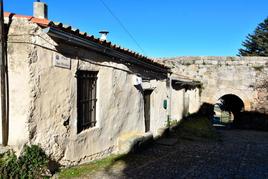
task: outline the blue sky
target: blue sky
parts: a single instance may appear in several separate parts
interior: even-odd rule
[[[147,56],[154,57],[191,56],[235,56],[247,34],[253,32],[256,26],[268,16],[268,0],[103,0],[120,20],[142,48],[141,50],[103,5],[100,0],[78,0],[74,1],[52,0],[42,0],[49,5],[49,19],[58,22],[68,24],[94,35],[99,36],[98,32],[104,28],[110,31],[108,38],[112,42],[141,53]],[[32,4],[33,0],[4,0],[4,10],[19,14],[32,15]]]

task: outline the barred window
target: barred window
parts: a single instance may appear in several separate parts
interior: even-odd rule
[[[77,74],[77,109],[78,113],[77,128],[77,133],[79,133],[84,130],[88,128],[93,127],[96,125],[96,103],[97,99],[96,99],[97,79],[97,73],[99,72],[91,71],[78,71]]]

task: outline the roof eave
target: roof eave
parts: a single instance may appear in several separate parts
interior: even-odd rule
[[[165,74],[170,73],[170,68],[166,67],[160,67],[160,64],[153,64],[133,57],[106,46],[104,46],[96,42],[86,39],[80,37],[71,33],[66,32],[53,27],[49,27],[42,30],[50,36],[53,37],[63,40],[69,43],[87,48],[89,48],[95,51],[100,52],[113,57],[121,59],[129,63],[135,64],[137,65],[144,66],[154,71],[160,72]]]

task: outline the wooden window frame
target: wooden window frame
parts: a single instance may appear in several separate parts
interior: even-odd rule
[[[97,78],[98,72],[96,71],[86,71],[80,70],[76,72],[77,80],[77,133],[79,133],[86,129],[91,128],[96,126],[96,121],[97,123],[96,116],[96,112],[97,92]]]

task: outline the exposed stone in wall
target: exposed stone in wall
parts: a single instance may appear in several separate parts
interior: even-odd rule
[[[254,85],[255,91],[256,89],[257,96],[256,101],[253,105],[254,109],[262,113],[268,113],[268,68],[259,67],[254,69],[257,70],[257,78],[256,85]]]
[[[255,111],[264,112],[268,110],[267,99],[267,88],[261,87],[261,84],[268,78],[267,74],[268,66],[268,58],[262,57],[178,57],[174,58],[170,58],[160,59],[155,60],[171,67],[173,72],[178,75],[198,81],[202,82],[203,86],[201,97],[201,102],[215,103],[223,95],[232,93],[238,96],[243,100],[246,110],[251,111]]]

